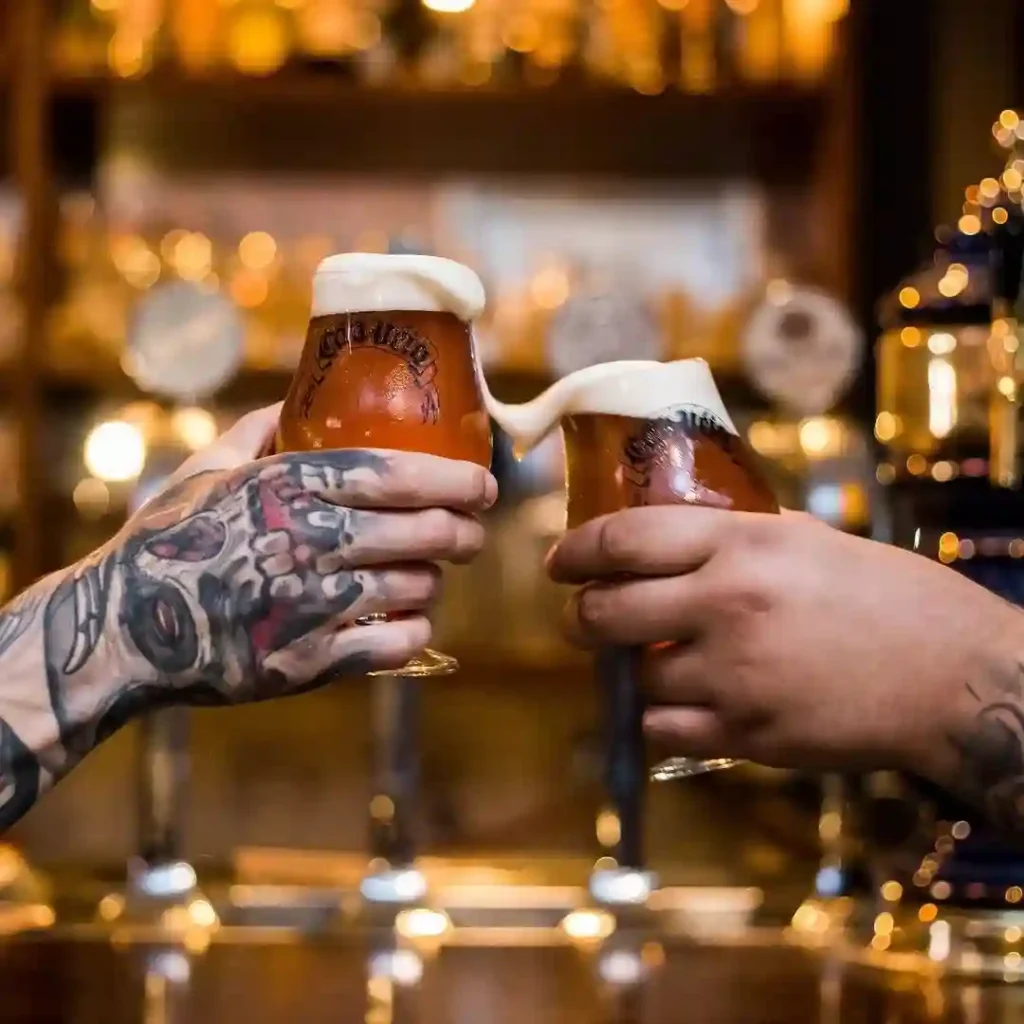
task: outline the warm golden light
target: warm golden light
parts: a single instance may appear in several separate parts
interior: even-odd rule
[[[388,823],[393,820],[395,812],[395,807],[393,799],[389,796],[385,794],[377,794],[370,800],[370,815],[376,821],[383,823]]]
[[[210,272],[212,265],[212,244],[209,238],[199,232],[190,232],[180,237],[174,247],[172,255],[172,263],[179,276],[184,280],[195,282],[202,280]]]
[[[544,269],[536,274],[530,284],[530,294],[535,304],[543,309],[553,310],[564,304],[570,295],[570,282],[567,274],[562,268],[553,266]]]
[[[980,219],[976,214],[965,214],[958,220],[958,229],[964,234],[969,236],[974,235],[979,233],[982,227]]]
[[[925,924],[935,920],[938,913],[938,909],[936,905],[931,903],[926,903],[919,908],[918,915],[918,919]]]
[[[263,274],[247,270],[240,270],[232,278],[229,289],[231,297],[238,306],[247,309],[253,309],[263,304],[269,295],[269,283]]]
[[[902,306],[909,309],[918,307],[920,300],[920,294],[916,288],[908,286],[901,288],[899,295],[899,301]]]
[[[97,908],[97,914],[101,920],[108,922],[115,921],[124,911],[125,901],[123,896],[116,894],[111,894],[102,898]]]
[[[992,214],[992,218],[995,223],[999,225],[1007,224],[1009,217],[1008,213],[1005,208],[1000,206],[993,209]]]
[[[1003,184],[1007,191],[1014,192],[1019,190],[1024,182],[1024,177],[1017,169],[1010,167],[1004,171],[1002,178]]]
[[[561,922],[561,928],[568,937],[575,940],[588,941],[594,941],[606,939],[614,933],[616,925],[614,917],[606,912],[594,909],[581,909],[570,912]]]
[[[229,61],[241,72],[253,75],[268,75],[279,69],[287,59],[289,51],[288,33],[282,13],[269,6],[254,7],[233,16],[227,40],[227,53]]]
[[[955,263],[950,265],[938,284],[938,291],[945,297],[954,297],[962,292],[967,287],[969,280],[968,270],[961,264]]]
[[[463,13],[469,10],[474,6],[475,0],[422,0],[423,6],[435,12],[439,13],[452,14]]]
[[[244,266],[251,270],[265,270],[272,266],[277,256],[277,245],[274,239],[268,232],[256,231],[248,234],[241,240],[238,247],[240,260]]]
[[[929,336],[927,345],[930,352],[935,355],[950,355],[956,348],[957,344],[956,339],[952,334],[945,332],[937,332]]]
[[[87,437],[84,449],[84,463],[89,472],[101,481],[114,482],[126,482],[136,479],[144,467],[146,455],[146,443],[141,431],[134,425],[120,421],[109,421],[97,425]]]
[[[911,326],[907,326],[901,329],[900,335],[901,341],[904,346],[910,348],[914,348],[920,345],[921,341],[921,332],[919,328]]]
[[[109,489],[103,481],[93,477],[85,477],[76,485],[72,495],[73,502],[80,513],[89,518],[99,518],[106,514],[109,510],[111,498]]]
[[[890,935],[894,929],[894,919],[892,914],[888,912],[882,912],[876,916],[874,923],[874,931],[876,935]]]
[[[195,927],[212,928],[219,924],[219,918],[213,906],[208,900],[200,898],[192,901],[187,908],[191,922]]]
[[[996,198],[1000,192],[1000,185],[998,180],[993,177],[985,177],[977,188],[981,196],[990,199]]]
[[[1013,904],[1020,903],[1023,898],[1024,900],[1024,890],[1019,886],[1011,886],[1006,891],[1005,896],[1006,902]]]
[[[451,927],[451,923],[447,915],[442,911],[425,908],[416,908],[402,911],[396,918],[394,927],[397,933],[408,939],[436,939],[444,935]]]
[[[1001,112],[999,116],[999,124],[1004,128],[1011,131],[1015,129],[1020,121],[1019,115],[1013,109],[1006,109]]]
[[[898,427],[897,418],[891,412],[883,411],[877,415],[874,430],[875,436],[881,443],[887,443],[893,440],[897,433]]]
[[[621,825],[619,817],[614,811],[605,809],[599,813],[596,820],[596,833],[597,839],[601,846],[608,848],[617,845],[621,836]]]
[[[799,439],[801,447],[807,455],[815,455],[834,454],[841,446],[842,432],[838,423],[826,417],[814,417],[804,420],[799,426]]]
[[[207,447],[215,441],[218,435],[218,429],[215,417],[208,410],[197,407],[178,408],[173,412],[170,419],[171,429],[183,444],[194,451]]]
[[[903,889],[899,882],[891,880],[886,882],[881,886],[880,891],[882,898],[889,902],[896,902],[900,900],[903,894]]]

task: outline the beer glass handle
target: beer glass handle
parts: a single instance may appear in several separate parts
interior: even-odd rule
[[[189,772],[189,713],[187,708],[167,708],[146,716],[141,722],[138,781],[138,854],[144,873],[183,862],[183,843],[186,790]]]
[[[597,654],[596,669],[604,706],[605,720],[606,791],[610,810],[614,812],[618,820],[618,842],[610,853],[620,867],[641,870],[644,866],[644,799],[647,775],[643,726],[644,701],[638,678],[640,648],[605,648]]]

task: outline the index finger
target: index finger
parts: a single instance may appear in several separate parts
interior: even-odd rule
[[[282,454],[271,458],[268,462],[297,467],[303,489],[325,501],[353,508],[378,509],[417,509],[437,507],[470,513],[480,512],[491,506],[497,498],[497,483],[487,469],[472,463],[420,453],[369,449],[336,449]]]
[[[595,519],[568,533],[548,554],[547,571],[556,583],[582,583],[624,574],[655,576],[692,572],[707,562],[721,545],[729,525],[739,513],[694,506],[677,505],[631,508]]]

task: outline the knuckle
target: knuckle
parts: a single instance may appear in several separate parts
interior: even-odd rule
[[[637,533],[635,527],[631,526],[627,518],[622,516],[612,515],[603,521],[599,530],[597,541],[598,551],[603,561],[612,566],[628,565],[634,560],[637,550]]]
[[[442,572],[439,566],[428,562],[424,567],[421,574],[421,585],[424,598],[427,602],[433,602],[440,598],[444,585]]]
[[[420,470],[416,464],[404,457],[397,457],[390,460],[381,480],[382,499],[389,504],[401,507],[411,505],[422,490]]]
[[[446,553],[455,551],[458,546],[459,536],[458,523],[454,515],[443,509],[430,509],[423,512],[420,516],[420,541],[424,549],[431,552]]]
[[[598,586],[586,587],[579,593],[576,604],[576,615],[581,626],[588,632],[597,632],[602,630],[607,624],[611,614],[612,595],[606,588]]]
[[[733,620],[743,619],[763,615],[775,606],[776,600],[774,581],[758,568],[749,555],[745,558],[735,558],[727,571],[721,573],[715,581],[709,585],[709,597],[711,604],[719,614]]]

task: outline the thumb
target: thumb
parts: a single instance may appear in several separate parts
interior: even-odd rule
[[[275,431],[283,403],[279,403],[255,410],[242,417],[213,443],[189,458],[168,480],[169,486],[202,472],[232,469],[257,459]]]
[[[228,464],[232,466],[239,463],[258,459],[270,440],[278,424],[283,402],[279,402],[273,405],[255,410],[242,417],[228,430],[224,433],[210,450],[223,448],[225,453],[234,456],[236,461]],[[230,468],[226,465],[221,468]]]

